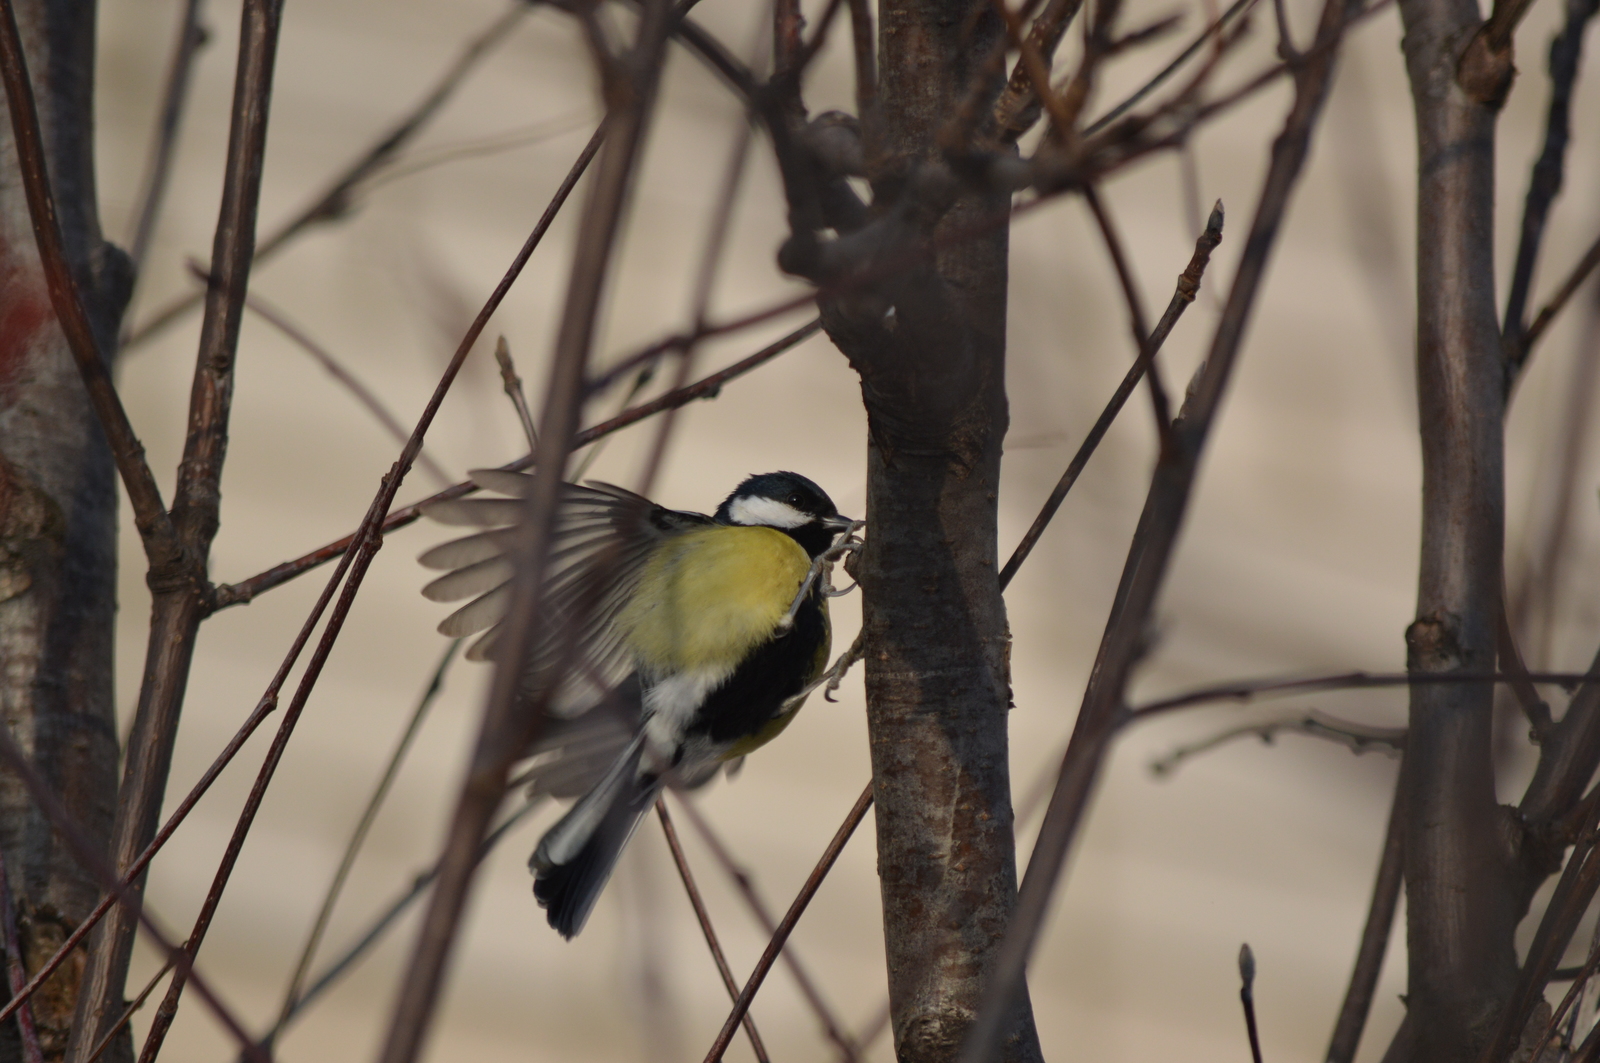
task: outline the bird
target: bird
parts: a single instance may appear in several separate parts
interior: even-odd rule
[[[832,639],[825,587],[814,571],[830,548],[849,539],[859,525],[840,515],[824,489],[798,473],[783,471],[748,476],[709,514],[669,509],[607,483],[565,484],[554,517],[542,603],[546,616],[530,659],[522,663],[521,703],[546,717],[520,780],[531,793],[578,799],[542,837],[529,862],[535,896],[552,928],[568,940],[580,933],[633,831],[665,787],[697,788],[782,732],[825,669]],[[424,596],[437,601],[471,600],[439,624],[441,634],[478,637],[466,657],[498,660],[496,646],[511,599],[511,559],[531,475],[483,469],[471,474],[478,487],[509,497],[464,499],[436,504],[425,512],[438,521],[479,529],[423,553],[420,564],[447,572],[424,587]]]

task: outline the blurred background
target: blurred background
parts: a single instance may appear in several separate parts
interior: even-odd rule
[[[1415,590],[1419,473],[1411,367],[1414,155],[1397,11],[1391,6],[1354,29],[1255,316],[1160,609],[1160,640],[1135,685],[1137,700],[1235,677],[1401,669]],[[1241,941],[1255,949],[1264,1054],[1276,1063],[1321,1058],[1353,959],[1383,836],[1396,762],[1300,736],[1229,744],[1156,779],[1152,759],[1235,724],[1309,706],[1370,724],[1404,725],[1404,693],[1371,691],[1178,713],[1129,732],[1116,749],[1030,976],[1033,1005],[1049,1059],[1246,1059],[1234,961]],[[252,286],[355,372],[409,428],[458,340],[592,130],[599,109],[587,52],[570,17],[538,6],[511,29],[396,167],[358,193],[351,215],[308,233],[255,273]],[[430,1051],[434,1060],[699,1060],[729,1004],[656,827],[645,825],[582,937],[560,941],[532,900],[525,859],[553,808],[524,821],[484,865]],[[389,537],[289,748],[200,959],[202,969],[258,1030],[270,1026],[306,931],[372,786],[447,644],[414,557],[449,533],[424,521]],[[214,579],[233,583],[353,530],[400,447],[307,353],[255,316],[245,324]],[[293,0],[284,14],[261,215],[266,232],[304,205],[421,98],[472,36],[506,13],[501,0]],[[1014,546],[1133,356],[1116,279],[1081,202],[1069,197],[1028,213],[1013,227],[1009,369],[1012,414],[1002,504],[1001,550]],[[1155,453],[1148,413],[1136,394],[1008,595],[1015,642],[1012,750],[1022,858],[1038,822],[1038,782],[1065,746]],[[1600,557],[1600,457],[1587,419],[1600,336],[1587,293],[1546,338],[1520,386],[1510,423],[1508,579],[1519,588],[1536,562],[1562,560],[1524,614],[1530,666],[1581,671],[1600,637],[1593,580]],[[814,478],[852,515],[864,510],[864,423],[854,373],[821,335],[680,415],[655,496],[670,507],[710,510],[744,474],[788,467]],[[605,362],[691,323],[693,279],[742,113],[692,55],[673,52],[596,353]],[[1186,380],[1209,340],[1288,96],[1282,84],[1202,130],[1188,155],[1149,159],[1105,186],[1151,312],[1164,305],[1212,200],[1225,201],[1229,226],[1201,293],[1162,353],[1171,382]],[[776,910],[786,906],[869,775],[859,672],[832,705],[816,697],[782,739],[694,798]],[[489,675],[484,665],[456,664],[355,869],[316,965],[335,957],[435,858]],[[442,410],[426,451],[451,478],[522,455],[522,435],[489,354],[503,333],[537,407],[578,216],[569,208],[530,262]],[[331,570],[318,571],[204,625],[167,804],[184,794],[254,705]],[[219,203],[239,5],[214,0],[166,209],[131,316],[136,323],[194,286],[185,261],[207,258]],[[101,6],[97,143],[103,226],[111,240],[127,241],[180,5],[174,0],[106,0]],[[853,1032],[872,1026],[886,1000],[870,816],[791,939],[834,1010]],[[408,917],[279,1042],[284,1060],[364,1059],[377,1049],[416,924]],[[268,722],[153,865],[149,898],[168,927],[191,923],[276,722]],[[772,160],[759,140],[737,198],[711,316],[729,317],[805,290],[775,269],[784,208]],[[193,314],[123,357],[119,383],[166,491],[180,452],[199,318]],[[1521,75],[1500,123],[1499,255],[1503,285],[1548,96],[1542,57],[1562,12],[1541,0],[1517,34]],[[1556,205],[1535,306],[1600,230],[1600,83],[1580,80],[1565,195]],[[752,1009],[775,1061],[837,1058],[781,966]],[[749,971],[766,937],[683,816],[678,823],[737,977]],[[1205,4],[1128,0],[1125,28],[1181,10],[1183,31],[1113,62],[1091,113],[1140,83],[1209,18]],[[137,536],[124,529],[118,688],[126,728],[143,658],[148,599]],[[231,1042],[191,994],[165,1051],[173,1062],[228,1063]],[[703,0],[695,15],[747,58],[761,55],[763,3]],[[1401,1016],[1405,936],[1397,930],[1361,1057],[1377,1060]],[[653,428],[616,436],[589,475],[636,484]],[[845,52],[825,52],[806,86],[813,113],[853,99]],[[725,365],[806,320],[804,311],[699,350],[699,370]],[[1218,81],[1233,86],[1274,60],[1266,8]],[[1507,719],[1502,796],[1517,794],[1528,767],[1520,722]],[[860,601],[835,602],[836,646],[854,637]],[[1319,6],[1288,0],[1292,25],[1308,41]],[[403,504],[442,486],[419,466],[400,495]],[[136,958],[130,996],[157,968],[147,949]],[[1552,520],[1564,482],[1575,500],[1558,530]],[[591,424],[621,402],[610,394],[592,404]],[[883,1035],[865,1057],[893,1058]]]

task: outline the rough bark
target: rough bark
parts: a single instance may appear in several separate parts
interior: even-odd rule
[[[993,958],[1014,907],[1017,883],[1008,769],[1009,631],[997,577],[997,499],[1002,443],[1008,419],[1004,382],[1007,234],[1001,225],[980,238],[961,241],[869,296],[827,301],[823,321],[860,375],[869,424],[867,547],[858,569],[864,592],[865,667],[892,1023],[897,1055],[905,1063],[953,1059],[977,1011]],[[899,213],[921,236],[937,237],[1008,209],[1006,196],[948,195],[939,188],[948,178],[935,157],[938,131],[954,112],[1002,28],[981,0],[884,0],[881,9],[879,110],[866,121],[875,202]],[[1005,1060],[1041,1058],[1025,996],[1006,1037]]]
[[[79,819],[97,839],[108,835],[116,791],[117,747],[112,683],[116,558],[116,484],[113,462],[50,304],[38,257],[9,123],[0,123],[0,716]],[[92,149],[92,108],[95,11],[93,0],[23,0],[16,5],[39,106],[64,241],[104,350],[112,350],[131,275],[120,252],[102,241],[96,207]],[[76,862],[13,776],[0,776],[0,840],[17,900],[24,963],[31,969],[48,957],[98,900],[97,884]],[[45,1058],[61,1059],[70,1029],[82,968],[81,957],[64,965],[32,1000]],[[13,1023],[0,1027],[0,1060],[22,1059]]]
[[[1423,464],[1423,516],[1417,618],[1406,633],[1409,669],[1421,672],[1494,671],[1503,535],[1502,366],[1494,293],[1493,254],[1495,100],[1470,97],[1458,80],[1458,60],[1482,23],[1474,0],[1401,0],[1406,61],[1414,99],[1419,163],[1417,372]],[[1407,895],[1409,974],[1406,1059],[1464,1061],[1480,1054],[1516,977],[1513,935],[1521,913],[1513,883],[1512,820],[1496,803],[1492,763],[1492,687],[1486,684],[1430,684],[1415,687],[1411,694],[1404,874]]]

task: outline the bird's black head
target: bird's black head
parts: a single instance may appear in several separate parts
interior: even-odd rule
[[[804,476],[791,472],[774,472],[750,477],[738,486],[718,508],[714,518],[724,524],[773,527],[790,535],[813,557],[825,551],[839,532],[849,525],[849,519],[840,517],[833,502],[819,486]]]

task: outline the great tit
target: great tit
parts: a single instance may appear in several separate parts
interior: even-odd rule
[[[815,562],[851,524],[818,485],[794,472],[776,472],[748,477],[710,515],[670,510],[609,484],[568,485],[555,518],[543,607],[547,612],[540,644],[523,667],[522,699],[548,713],[524,780],[532,792],[580,798],[543,836],[530,860],[535,894],[552,927],[569,940],[581,930],[631,834],[665,785],[695,788],[781,732],[799,708],[798,696],[822,675],[832,639],[824,589],[819,579],[789,614]],[[482,470],[472,475],[480,487],[514,497],[470,499],[433,506],[430,517],[483,530],[432,549],[419,559],[424,566],[450,571],[423,589],[433,601],[473,600],[442,622],[440,632],[457,638],[486,631],[466,656],[492,659],[498,629],[510,600],[511,550],[530,476]]]

